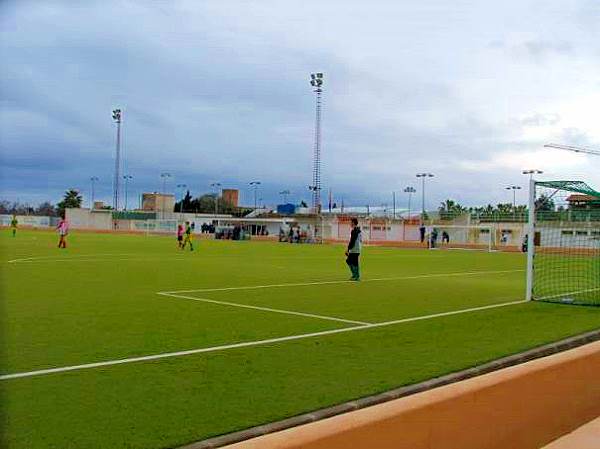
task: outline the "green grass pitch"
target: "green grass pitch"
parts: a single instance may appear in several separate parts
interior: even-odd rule
[[[197,241],[197,251],[178,251],[173,238],[106,234],[72,233],[67,250],[58,250],[56,234],[21,230],[15,239],[6,228],[1,235],[1,300],[0,417],[2,448],[167,448],[283,418],[452,372],[600,327],[600,309],[543,303],[523,303],[483,309],[524,299],[525,258],[520,254],[452,251],[405,250],[369,247],[363,251],[362,283],[345,282],[349,274],[344,262],[342,245],[309,246],[258,242]],[[98,366],[10,378],[14,374],[97,363],[109,362]],[[126,359],[210,348],[206,351],[138,361]]]

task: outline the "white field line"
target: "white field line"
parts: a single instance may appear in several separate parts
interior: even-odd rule
[[[102,259],[103,256],[140,256],[134,252],[129,254],[107,254],[85,255],[74,255],[67,258],[58,256],[45,256],[21,258],[4,261],[0,261],[0,263],[7,263],[11,264],[20,263],[48,262],[61,261],[84,262],[126,261],[129,260],[147,260],[147,258],[141,258],[137,257],[134,259],[127,258],[113,259]],[[231,256],[211,254],[208,259],[197,259],[198,262],[210,261],[215,259],[219,260],[223,259],[227,260],[240,257],[236,254]],[[395,254],[394,258],[414,258],[418,257],[437,258],[441,258],[444,256],[420,255],[401,255]],[[297,258],[303,261],[314,260],[333,260],[329,257],[300,257]],[[289,256],[283,257],[263,257],[260,261],[269,260],[289,260]],[[155,259],[164,260],[181,260],[179,259],[174,259],[160,255],[156,255]],[[83,257],[88,257],[88,259],[75,259]]]
[[[164,261],[185,260],[189,260],[189,258],[183,257],[167,258],[159,256],[154,257],[142,257],[120,258],[105,258],[107,259],[99,258],[87,259],[79,258],[75,259],[65,258],[50,259],[40,260],[18,260],[19,263],[40,263],[59,262],[74,262],[78,263],[83,262],[104,262],[127,261]],[[6,263],[14,263],[14,261],[9,261]]]
[[[539,298],[535,298],[533,299],[540,300],[552,299],[556,298],[563,297],[585,293],[587,293],[600,290],[600,287],[585,289],[583,290],[575,291],[559,294],[541,297]]]
[[[95,261],[98,257],[111,256],[138,256],[138,254],[132,253],[103,253],[101,254],[93,254],[73,255],[69,256],[69,259],[66,259],[55,256],[36,256],[21,258],[14,259],[6,261],[6,263],[31,262],[39,261],[44,262],[52,262],[56,260],[69,260],[74,259],[75,261],[79,261],[79,258],[92,257]]]
[[[283,337],[204,348],[164,353],[130,358],[111,360],[100,362],[68,366],[18,373],[0,375],[0,381],[21,378],[102,367],[184,356],[203,353],[215,352],[247,347],[252,347],[329,335],[382,327],[411,322],[478,311],[509,306],[528,302],[525,300],[489,305],[434,314],[365,325],[349,327],[312,333],[295,335]]]
[[[204,298],[161,292],[156,294],[164,296],[183,299],[229,306],[277,313],[284,314],[301,316],[339,322],[347,323],[351,324],[368,325],[373,323],[345,319],[334,317],[308,313],[279,309],[257,306],[235,303]]]
[[[333,280],[329,281],[320,281],[297,283],[289,283],[245,286],[216,288],[181,290],[157,292],[161,294],[198,293],[207,292],[245,290],[285,287],[309,286],[335,284],[355,283],[355,281],[345,280]],[[427,278],[448,277],[473,276],[479,275],[524,272],[523,268],[516,270],[498,270],[486,271],[460,272],[429,274],[395,277],[364,279],[360,283],[372,282],[423,279]]]

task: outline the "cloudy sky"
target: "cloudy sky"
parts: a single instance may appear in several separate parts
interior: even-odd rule
[[[487,0],[261,1],[208,0],[200,1],[103,1],[3,0],[0,4],[0,134],[2,199],[27,201],[58,200],[65,188],[78,187],[88,199],[91,175],[100,177],[97,196],[110,202],[113,176],[115,127],[110,112],[116,106],[124,110],[123,141],[125,171],[133,176],[130,194],[161,189],[160,172],[172,173],[167,189],[174,191],[176,184],[187,184],[194,194],[209,191],[212,182],[242,189],[243,202],[251,203],[248,181],[261,180],[264,202],[275,204],[280,190],[290,189],[295,199],[309,199],[315,100],[307,80],[311,71],[325,72],[323,124],[323,187],[348,204],[391,204],[391,193],[412,184],[421,191],[414,174],[423,170],[436,174],[426,190],[430,207],[449,197],[470,205],[511,200],[507,184],[526,185],[521,169],[544,169],[546,179],[585,179],[600,188],[600,158],[541,148],[547,141],[600,147],[600,3],[596,0]]]

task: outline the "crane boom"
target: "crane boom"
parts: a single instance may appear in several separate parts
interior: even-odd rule
[[[579,153],[583,153],[593,155],[600,156],[600,151],[585,147],[580,147],[568,145],[556,144],[545,144],[544,147],[560,149]]]

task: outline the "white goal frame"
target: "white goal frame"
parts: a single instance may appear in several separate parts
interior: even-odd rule
[[[465,250],[495,252],[496,243],[496,227],[492,225],[448,225],[436,224],[428,226],[431,228],[436,228],[438,231],[437,248],[445,248],[442,244],[441,233],[444,229],[455,230],[479,230],[481,239],[481,230],[487,230],[487,242],[485,242],[481,245],[486,245],[486,248],[450,248],[448,249],[458,250],[463,249]],[[471,245],[477,245],[477,243],[471,243],[466,242],[464,246]]]

